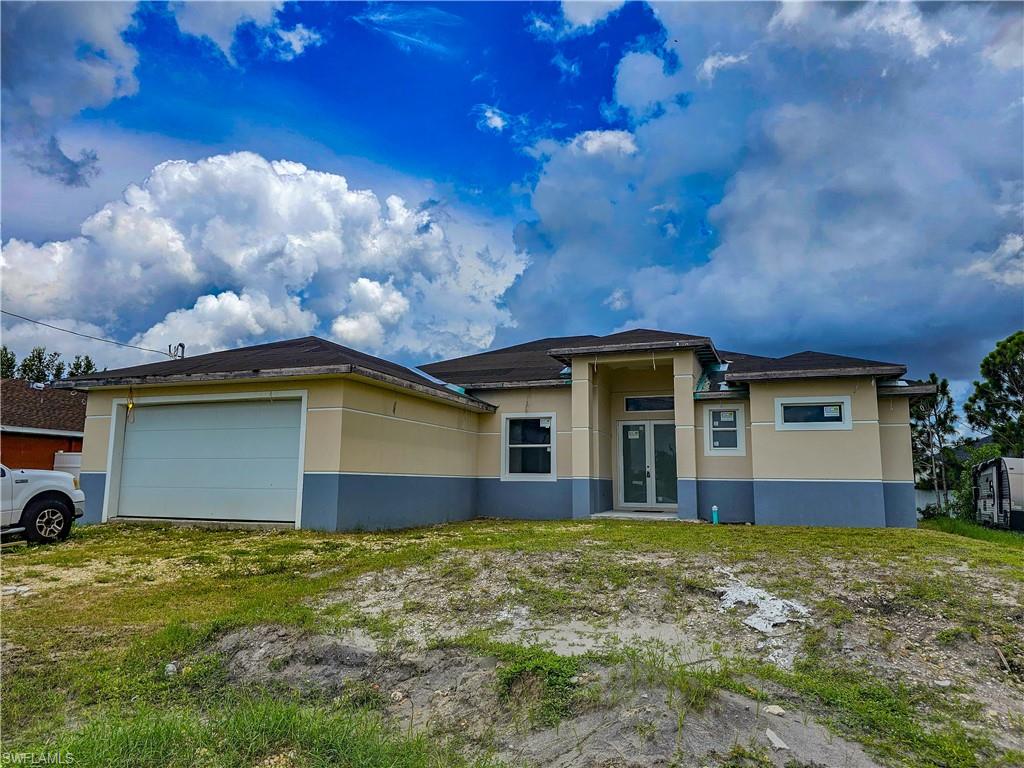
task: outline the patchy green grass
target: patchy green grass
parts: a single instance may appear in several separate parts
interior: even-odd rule
[[[462,637],[436,642],[434,647],[463,648],[478,654],[497,658],[500,663],[496,673],[498,692],[505,704],[517,710],[529,723],[544,726],[555,725],[578,710],[586,702],[592,700],[591,692],[579,681],[587,663],[595,656],[563,656],[537,645],[526,646],[493,640],[487,633],[477,632]]]
[[[957,703],[956,699],[923,687],[910,688],[902,683],[883,680],[864,667],[838,665],[834,650],[826,649],[822,631],[812,631],[805,640],[804,654],[791,672],[767,664],[746,663],[746,670],[766,680],[782,685],[815,701],[828,722],[841,732],[852,735],[881,755],[903,766],[960,766],[966,768],[991,764],[997,753],[991,741],[964,728],[962,722],[978,719],[977,709]]]
[[[1024,593],[1023,537],[982,529],[982,538],[935,530],[871,530],[665,525],[605,520],[574,522],[479,521],[436,528],[389,533],[329,534],[303,531],[243,532],[156,526],[112,525],[76,528],[69,541],[49,547],[21,546],[0,554],[4,584],[29,584],[30,595],[3,599],[4,651],[0,711],[4,750],[73,750],[78,764],[252,766],[265,757],[295,751],[295,765],[463,766],[448,745],[392,732],[374,713],[381,703],[372,691],[323,706],[272,695],[246,699],[228,686],[219,658],[204,654],[214,639],[229,629],[260,624],[290,625],[313,630],[331,629],[348,620],[384,637],[397,635],[401,614],[370,619],[318,609],[319,600],[365,573],[435,564],[444,553],[579,552],[564,572],[573,588],[547,584],[543,573],[523,574],[519,599],[540,615],[600,610],[604,596],[635,588],[638,580],[666,580],[673,612],[710,585],[706,576],[632,566],[631,556],[656,552],[682,563],[698,559],[726,564],[740,572],[767,574],[800,596],[832,562],[846,563],[866,575],[862,584],[848,586],[880,616],[910,611],[941,617],[951,625],[999,637],[1010,664],[1024,664],[1024,656],[1006,611],[964,585],[951,567],[983,572]],[[874,676],[813,645],[790,673],[767,665],[707,670],[622,654],[618,659],[667,688],[688,708],[706,706],[718,688],[743,687],[742,675],[773,681],[821,708],[837,731],[854,736],[894,763],[917,766],[978,765],[993,754],[990,743],[959,725],[973,716],[925,692]],[[534,704],[528,715],[538,723],[554,723],[589,702],[594,694],[580,679],[580,665],[594,659],[560,657],[542,648],[498,645],[478,639],[475,651],[497,657],[500,693],[532,692]],[[819,608],[833,626],[844,626],[858,607],[820,594]],[[475,573],[467,563],[448,560],[441,574],[448,584],[465,584]],[[171,660],[189,661],[178,676],[164,677],[164,665]],[[884,569],[884,590],[866,576]]]
[[[922,521],[921,527],[927,529],[994,543],[1013,548],[1024,549],[1024,533],[987,527],[960,519],[944,517],[939,517]]]
[[[493,764],[488,760],[466,760],[451,746],[440,746],[426,737],[398,733],[378,716],[358,708],[321,702],[315,705],[287,699],[239,696],[223,700],[200,715],[194,709],[145,705],[128,712],[110,712],[93,719],[82,729],[61,734],[49,751],[72,757],[76,766],[131,766],[135,768],[186,768],[199,765],[221,768],[244,768],[262,764],[290,766],[361,768],[485,768]]]

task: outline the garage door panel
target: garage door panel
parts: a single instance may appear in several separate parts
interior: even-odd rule
[[[138,407],[133,414],[134,420],[131,424],[134,431],[190,429],[200,430],[220,428],[231,429],[294,427],[300,404],[299,400],[281,401],[268,401],[246,402],[218,402]]]
[[[180,487],[180,478],[188,478],[188,484],[193,487],[208,488],[297,489],[297,473],[295,459],[269,459],[255,458],[242,461],[201,458],[176,458],[172,459],[125,459],[122,487]]]
[[[249,458],[275,458],[298,459],[297,429],[293,428],[243,429],[212,428],[200,430],[167,430],[136,432],[130,430],[125,436],[125,455],[145,459],[176,458],[234,459]]]
[[[126,424],[117,508],[118,516],[277,522],[294,522],[297,504],[300,444],[301,400],[285,401],[240,401],[142,406],[133,409],[133,419]]]
[[[122,489],[120,507],[122,516],[176,518],[202,520],[225,520],[271,522],[293,522],[295,518],[295,491],[291,489],[161,489],[129,487]]]

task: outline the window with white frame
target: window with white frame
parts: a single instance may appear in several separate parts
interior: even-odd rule
[[[851,398],[847,396],[835,396],[833,397],[787,397],[775,399],[775,426],[778,431],[797,430],[852,430]]]
[[[502,480],[556,480],[556,436],[555,415],[551,413],[540,414],[504,414],[502,425]]]
[[[704,439],[706,456],[745,456],[745,408],[741,405],[731,404],[727,405],[704,406]]]

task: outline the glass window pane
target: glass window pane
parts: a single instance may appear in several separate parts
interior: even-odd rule
[[[549,448],[542,447],[540,448],[509,448],[508,470],[509,474],[551,474],[551,453]]]
[[[539,418],[509,419],[508,424],[508,445],[550,445],[551,417]]]
[[[627,397],[625,401],[625,409],[627,412],[648,411],[674,411],[674,396],[645,396],[643,397]]]
[[[647,503],[647,477],[648,465],[646,431],[646,425],[642,424],[622,424],[621,440],[623,483],[623,501],[628,504],[640,504]]]
[[[675,426],[671,424],[655,424],[653,428],[655,457],[655,504],[675,504],[677,499]]]
[[[736,410],[721,410],[719,411],[712,411],[712,427],[716,428],[721,427],[732,428],[737,425]]]
[[[712,430],[712,448],[736,448],[738,444],[737,439],[737,430]]]
[[[842,403],[829,403],[827,404],[792,404],[783,404],[783,423],[834,423],[843,421]]]

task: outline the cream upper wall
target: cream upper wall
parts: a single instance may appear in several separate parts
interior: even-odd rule
[[[752,469],[754,479],[811,479],[880,480],[882,476],[881,453],[878,418],[878,401],[873,380],[869,376],[831,379],[807,379],[779,382],[750,382]],[[851,430],[791,431],[775,431],[775,397],[819,397],[849,396],[851,400],[853,425]]]
[[[881,452],[883,480],[890,481],[914,481],[909,397],[901,396],[886,396],[878,399]]]
[[[347,379],[344,383],[340,451],[340,470],[344,472],[386,474],[474,477],[477,469],[478,414],[455,407]]]
[[[305,456],[306,472],[352,472],[472,476],[476,474],[478,414],[454,406],[409,394],[401,390],[364,383],[351,378],[296,378],[267,381],[214,382],[197,385],[133,387],[132,394],[141,407],[146,397],[237,394],[304,389],[307,393]],[[125,399],[130,391],[126,388],[89,391],[82,466],[83,471],[106,471],[112,401],[116,398]]]
[[[340,444],[337,418],[329,415],[330,411],[312,412],[318,408],[339,408],[342,403],[342,380],[338,378],[275,378],[271,381],[246,381],[212,382],[198,384],[145,386],[89,390],[87,399],[85,433],[83,441],[82,471],[106,472],[112,410],[114,399],[126,399],[130,391],[135,401],[141,404],[149,397],[239,394],[273,391],[307,390],[307,433],[305,451],[307,472],[329,468],[337,468]]]
[[[716,478],[913,480],[908,397],[877,397],[871,378],[752,383],[750,401],[714,401],[714,405],[741,404],[745,407],[746,456],[704,456],[704,402],[689,400],[692,415],[686,417],[686,400],[677,412],[626,413],[624,395],[692,394],[690,371],[700,371],[691,352],[682,352],[675,367],[659,358],[656,368],[612,368],[599,365],[590,385],[587,418],[591,432],[579,436],[589,440],[590,477],[617,478],[617,422],[632,419],[675,420],[677,439],[685,439],[692,450],[679,450],[680,477]],[[136,401],[155,396],[240,393],[306,389],[307,393],[305,471],[500,477],[502,413],[554,413],[556,420],[557,476],[563,480],[573,476],[573,392],[569,386],[480,391],[476,396],[499,407],[495,414],[477,414],[451,405],[349,378],[298,378],[286,380],[214,383],[133,388]],[[852,430],[775,432],[774,397],[850,395],[854,425]],[[93,390],[88,395],[82,471],[106,472],[112,399],[128,397],[128,388]]]
[[[478,477],[500,477],[501,459],[501,426],[503,414],[518,413],[551,413],[555,415],[556,441],[556,474],[559,479],[572,478],[572,392],[569,386],[556,387],[491,390],[475,392],[475,396],[499,407],[495,414],[480,414],[478,418],[479,432],[476,455]]]
[[[750,420],[750,403],[744,400],[717,400],[711,401],[696,401],[695,450],[698,479],[752,479],[752,442]],[[706,426],[705,413],[708,408],[742,408],[743,412],[745,447],[745,456],[705,456],[705,430]]]

